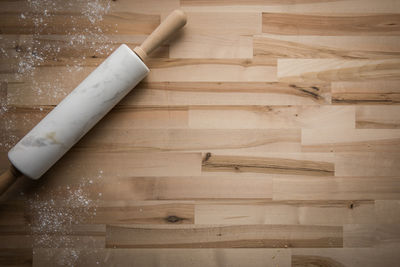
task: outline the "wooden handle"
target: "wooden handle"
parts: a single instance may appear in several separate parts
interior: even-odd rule
[[[141,45],[134,48],[135,53],[144,61],[150,53],[159,46],[172,34],[181,28],[185,25],[187,20],[186,15],[182,10],[177,9],[172,12],[147,38]]]
[[[6,192],[9,187],[14,183],[21,174],[13,165],[10,165],[9,169],[2,174],[0,176],[0,196],[5,192]]]

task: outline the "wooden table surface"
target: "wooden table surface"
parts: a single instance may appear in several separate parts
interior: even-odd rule
[[[188,13],[188,25],[168,43],[157,50],[147,64],[151,70],[150,75],[39,181],[21,179],[0,201],[0,264],[27,266],[279,266],[399,266],[400,254],[400,1],[396,0],[103,0],[1,0],[0,5],[0,21],[1,141],[0,170],[7,167],[7,151],[120,44],[125,42],[132,48],[141,42],[171,10],[180,7]]]

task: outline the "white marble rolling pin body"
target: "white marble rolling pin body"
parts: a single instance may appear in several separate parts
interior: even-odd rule
[[[115,51],[99,66],[76,88],[23,138],[9,151],[8,156],[12,164],[21,172],[25,175],[33,179],[38,179],[102,118],[129,92],[148,74],[149,70],[140,58],[127,46],[123,44]]]

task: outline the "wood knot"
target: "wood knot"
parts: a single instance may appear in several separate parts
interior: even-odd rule
[[[169,223],[176,223],[184,220],[184,218],[181,218],[177,216],[173,215],[166,217],[165,220],[166,221]]]
[[[354,203],[352,202],[349,204],[349,208],[352,209],[354,208]]]
[[[95,55],[93,55],[92,58],[97,58],[97,56]]]
[[[212,154],[209,152],[207,152],[203,160],[203,163],[207,161],[211,158]]]

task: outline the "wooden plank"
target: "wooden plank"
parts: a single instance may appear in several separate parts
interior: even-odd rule
[[[15,200],[11,200],[7,201],[3,201],[1,204],[0,209],[0,225],[11,225],[9,224],[16,225],[23,225],[28,223],[28,221],[26,217],[25,216],[25,200],[21,201]]]
[[[34,243],[32,235],[30,235],[29,228],[27,225],[2,225],[0,228],[0,249],[32,249]]]
[[[291,82],[295,81],[299,82],[309,81],[317,82],[326,81],[352,81],[387,80],[398,80],[400,72],[400,60],[396,59],[374,60],[355,60],[333,59],[278,59],[278,71],[277,73],[279,81]]]
[[[368,225],[351,224],[343,226],[343,247],[386,247],[392,245],[398,245],[400,237],[400,226],[397,224],[384,224]]]
[[[272,196],[272,179],[260,176],[243,178],[239,177],[220,176],[215,177],[167,177],[138,179],[138,178],[127,180],[125,183],[119,182],[127,185],[126,187],[114,186],[114,189],[106,187],[102,190],[104,199],[112,196],[121,198],[125,195],[130,198],[132,198],[132,189],[136,191],[134,198],[166,200],[174,200],[219,199],[270,199]],[[114,191],[120,187],[118,196]]]
[[[245,6],[252,5],[256,6],[263,5],[269,6],[267,5],[281,5],[285,4],[290,5],[300,4],[315,3],[322,3],[330,1],[328,0],[302,0],[295,2],[294,2],[290,0],[228,0],[181,0],[181,5],[184,6],[212,6],[210,7],[217,6]]]
[[[68,12],[76,14],[91,7],[90,2],[77,0],[72,0],[68,3],[62,0],[41,1],[39,2],[34,1],[16,0],[6,0],[0,2],[0,9],[5,12],[13,13],[18,12],[22,13],[35,11],[38,12],[42,12],[47,8],[47,15],[61,14]],[[103,12],[108,9],[106,2],[100,2],[95,6]],[[100,12],[97,9],[96,12]]]
[[[31,234],[33,241],[32,247],[39,248],[93,248],[91,249],[102,248],[105,246],[105,226],[92,224],[90,225],[71,224],[61,225],[57,225],[51,222],[44,227],[43,225],[38,225],[36,221],[30,226],[29,233]],[[44,210],[39,211],[40,212],[49,212]],[[52,218],[57,219],[54,215]],[[43,221],[38,223],[43,224]]]
[[[218,224],[233,225],[256,224],[289,224],[312,225],[335,225],[340,226],[344,224],[368,224],[376,222],[375,206],[373,201],[335,201],[324,200],[320,201],[274,201],[263,204],[221,204],[216,203],[214,204],[197,204],[195,208],[195,224]]]
[[[280,152],[258,151],[229,151],[229,153],[223,152],[207,155],[207,153],[203,154],[203,163],[208,158],[212,156],[230,156],[242,158],[272,158],[277,160],[282,160],[283,162],[286,160],[303,161],[320,162],[324,162],[328,165],[334,165],[336,159],[334,153],[323,153],[311,152],[313,153],[301,152],[299,153],[295,152],[291,153],[287,152]],[[255,173],[235,172],[229,172],[229,175],[235,175],[239,176],[244,175],[249,176],[256,175]],[[265,174],[258,174],[265,177],[280,177],[288,174]],[[209,176],[215,175],[211,172],[203,172],[202,175]]]
[[[210,82],[242,82],[246,81],[253,82],[273,82],[277,81],[276,74],[276,61],[260,61],[245,59],[161,59],[153,63],[149,62],[148,67],[152,69],[152,70],[144,80],[148,82]],[[223,68],[224,72],[220,72],[221,68]]]
[[[330,103],[330,86],[326,83],[291,83],[263,82],[158,82],[150,83],[142,82],[130,93],[123,99],[120,105],[150,106],[199,105],[295,105],[303,104],[312,105],[325,104]],[[28,82],[24,83],[9,83],[7,92],[8,96],[8,104],[12,106],[55,105],[61,101],[64,96],[60,94],[55,94],[53,87],[44,85],[51,82],[43,82],[44,86],[41,89],[42,93],[38,94],[36,86],[28,86]],[[78,81],[62,90],[69,92],[73,90],[73,86],[79,83]],[[63,81],[62,84],[68,84],[68,81]]]
[[[356,109],[356,128],[369,129],[373,128],[388,129],[396,129],[400,128],[400,117],[397,115],[400,114],[400,107],[396,106],[357,106]]]
[[[79,33],[87,33],[88,29],[99,29],[98,32],[109,34],[150,34],[160,23],[160,16],[144,14],[125,12],[116,12],[102,15],[102,19],[97,21],[95,25],[91,22],[85,14],[76,14],[72,17],[71,14],[57,14],[57,16],[44,16],[39,13],[28,16],[24,19],[20,20],[20,13],[2,13],[0,17],[0,33],[5,34],[34,34],[39,31],[42,34],[64,34],[68,35],[72,32],[76,34]],[[43,25],[44,26],[38,27],[38,21],[34,21],[40,17],[41,21],[39,25]]]
[[[335,167],[335,172],[337,176],[367,176],[371,177],[376,176],[378,177],[389,176],[395,177],[398,176],[400,169],[400,160],[399,153],[395,152],[382,152],[360,153],[353,152],[351,153],[336,154]]]
[[[354,107],[340,106],[220,106],[206,106],[204,107],[191,107],[189,110],[189,127],[195,129],[272,129],[295,128],[354,128],[355,115],[355,111]]]
[[[356,59],[390,59],[400,56],[400,49],[398,45],[400,41],[400,37],[394,36],[382,36],[378,38],[374,36],[332,36],[310,35],[305,36],[291,35],[265,34],[261,35],[256,35],[253,39],[254,53],[254,57],[259,58],[329,58]]]
[[[202,172],[248,172],[252,173],[287,174],[301,175],[320,176],[334,176],[334,165],[328,162],[316,161],[298,160],[278,158],[254,157],[227,156],[223,155],[211,155],[211,153],[204,158],[202,165]]]
[[[302,145],[302,151],[309,152],[385,152],[400,152],[400,130],[394,129],[346,129],[303,129],[301,141]]]
[[[132,129],[120,130],[124,127],[109,129],[101,127],[90,132],[82,141],[77,144],[76,149],[82,150],[115,152],[120,151],[195,151],[204,152],[227,151],[261,151],[282,152],[287,151],[296,152],[300,152],[300,129],[294,129],[252,130],[249,129],[241,130],[225,130],[181,129]]]
[[[133,108],[120,106],[121,108],[114,109],[111,113],[107,114],[101,122],[95,126],[95,129],[108,129],[112,130],[133,129],[162,129],[187,128],[188,122],[188,113],[187,108],[181,107],[162,108],[154,107]]]
[[[183,32],[193,34],[210,34],[218,36],[219,35],[252,35],[261,33],[261,14],[258,12],[241,12],[239,13],[235,12],[231,13],[209,12],[206,13],[202,12],[187,12],[187,24],[183,30]]]
[[[49,186],[36,190],[35,201],[29,200],[30,207],[26,209],[23,215],[32,225],[33,230],[37,235],[44,234],[69,235],[72,233],[71,226],[78,224],[93,225],[116,224],[192,224],[194,221],[194,205],[192,201],[167,201],[152,200],[140,201],[147,194],[147,198],[157,199],[156,192],[151,197],[149,189],[144,194],[141,190],[145,191],[143,179],[140,184],[140,179],[135,179],[135,181],[125,181],[123,178],[116,181],[104,182],[100,182],[93,179],[86,182],[84,178],[79,184],[70,184],[66,186]],[[128,195],[128,190],[118,190],[112,193],[113,183],[122,184],[130,187],[131,196]],[[151,181],[145,180],[149,186]],[[79,229],[80,233],[86,231]],[[111,189],[103,189],[109,187],[110,185]]]
[[[149,201],[123,205],[99,206],[94,208],[95,210],[95,215],[87,218],[83,221],[93,224],[194,224],[194,205],[186,203],[168,203],[168,201],[159,201],[155,202]]]
[[[396,14],[381,14],[354,16],[347,15],[337,16],[316,15],[294,14],[264,13],[262,15],[262,32],[267,33],[287,35],[320,35],[324,36],[341,35],[369,35],[373,36],[380,35],[399,35],[400,31],[400,15]]]
[[[68,12],[80,13],[84,10],[88,9],[91,7],[101,9],[99,10],[96,9],[92,12],[130,12],[146,14],[158,14],[171,11],[179,7],[179,0],[166,0],[162,1],[152,0],[139,0],[134,2],[127,0],[111,1],[113,2],[103,1],[97,2],[94,4],[88,1],[72,0],[67,3],[62,0],[54,0],[42,2],[30,2],[23,0],[12,0],[10,1],[1,1],[0,8],[3,12],[29,12],[33,10],[40,11],[43,9],[47,9],[49,14],[56,15]]]
[[[268,82],[162,82],[148,83],[142,82],[135,90],[136,93],[128,94],[123,103],[125,104],[146,105],[270,105],[281,105],[302,104],[315,105],[319,104],[330,103],[330,85],[326,83],[309,84],[307,83],[290,83]]]
[[[380,224],[399,224],[400,222],[400,201],[398,200],[376,200],[375,203],[375,211],[377,218],[377,222]]]
[[[23,266],[28,267],[32,266],[33,256],[32,249],[27,248],[25,249],[21,249],[18,248],[14,249],[0,249],[0,264],[3,266]],[[290,256],[289,259],[290,261]]]
[[[113,264],[120,266],[147,266],[151,267],[162,266],[187,266],[200,267],[204,266],[215,267],[221,266],[244,267],[250,265],[256,267],[291,267],[291,252],[287,249],[241,249],[237,248],[231,249],[170,249],[166,248],[164,249],[98,249],[94,251],[90,250],[41,249],[34,249],[34,266],[60,266],[59,260],[75,251],[78,256],[73,262],[73,266],[88,266],[94,263],[98,266],[109,266]]]
[[[186,30],[179,38],[171,43],[170,58],[253,58],[253,42],[252,38],[248,36],[226,35],[219,36],[207,35],[200,35],[191,34],[189,30]]]
[[[84,248],[90,248],[94,250],[104,248],[105,241],[104,235],[102,236],[80,235],[75,235],[72,233],[66,233],[61,235],[57,234],[53,235],[48,234],[42,235],[38,235],[34,237],[34,242],[33,247],[38,248],[77,248],[75,249]]]
[[[69,175],[65,178],[61,177],[50,177],[43,181],[42,187],[36,190],[41,199],[45,199],[49,198],[62,203],[61,205],[67,205],[66,201],[71,192],[80,192],[88,199],[92,200],[89,207],[90,208],[98,202],[104,206],[108,203],[132,201],[151,200],[166,200],[231,199],[272,199],[272,178],[261,175],[254,175],[248,176],[244,175],[232,176],[225,175],[215,176],[203,176],[179,177],[183,174],[167,177],[168,172],[163,172],[164,176],[158,177],[126,177],[118,178],[119,175],[104,168],[99,168],[102,172],[96,175],[93,170],[91,175],[81,171],[79,175]],[[89,209],[89,215],[92,214],[93,209]]]
[[[194,13],[188,12],[188,21],[186,27],[180,32],[178,37],[171,44],[170,58],[252,58],[252,39],[249,35],[261,33],[261,13],[215,13],[211,12],[203,13],[204,12]]]
[[[385,105],[400,104],[400,91],[399,87],[400,83],[397,81],[389,81],[381,80],[383,81],[359,82],[332,82],[332,104],[340,104]]]
[[[111,248],[133,248],[137,247],[146,248],[230,248],[250,248],[305,247],[342,247],[342,227],[330,226],[312,226],[290,225],[252,225],[230,226],[207,226],[209,225],[195,226],[183,225],[179,228],[171,226],[169,227],[165,226],[161,227],[153,225],[143,226],[138,227],[130,225],[122,226],[116,226],[108,225],[107,230],[106,247]]]
[[[331,248],[307,249],[292,249],[292,266],[297,267],[313,265],[320,266],[362,266],[366,267],[385,266],[396,266],[400,259],[398,252],[398,246],[390,246],[392,247],[378,248],[347,248],[341,249]]]
[[[45,175],[51,183],[72,183],[75,181],[81,181],[82,177],[97,177],[99,173],[103,173],[109,177],[158,176],[181,176],[200,175],[201,169],[201,153],[151,153],[147,152],[141,153],[117,152],[118,153],[96,152],[85,152],[71,151],[59,161]],[[53,179],[49,177],[57,177]]]
[[[141,0],[137,1],[123,0],[120,0],[111,2],[110,12],[129,12],[147,14],[163,14],[171,12],[175,9],[179,8],[180,4],[180,0],[165,0],[161,1],[157,0]]]
[[[339,16],[345,14],[363,14],[390,13],[388,14],[398,13],[400,6],[396,0],[383,0],[379,1],[371,0],[348,0],[344,1],[308,0],[295,1],[287,0],[283,1],[275,0],[258,0],[246,1],[238,0],[230,1],[220,0],[216,1],[210,0],[206,1],[192,0],[182,0],[181,5],[184,10],[195,12],[252,12],[268,12],[283,13],[306,14],[323,14],[329,11],[329,14],[338,14]]]
[[[324,177],[303,177],[294,176],[290,177],[281,177],[273,179],[273,200],[343,200],[392,199],[399,199],[400,192],[399,187],[400,180],[396,177],[336,177],[332,178]],[[357,207],[353,205],[353,208],[357,209]]]

